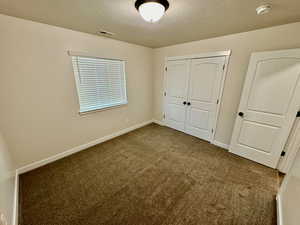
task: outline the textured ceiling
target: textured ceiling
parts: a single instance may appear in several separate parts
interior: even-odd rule
[[[152,24],[145,22],[139,15],[134,6],[134,0],[0,0],[0,13],[4,14],[62,27],[89,33],[96,34],[98,30],[103,29],[115,33],[112,38],[129,42],[154,48],[230,34],[252,30],[266,27],[300,21],[300,0],[269,0],[267,2],[272,4],[273,8],[269,14],[257,16],[255,10],[264,1],[258,0],[169,0],[170,7],[166,14],[158,23]]]

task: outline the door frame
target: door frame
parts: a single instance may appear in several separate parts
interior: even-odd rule
[[[287,141],[283,150],[285,152],[285,156],[281,156],[277,168],[280,172],[284,173],[288,173],[293,163],[298,151],[300,151],[300,119],[298,118],[295,119],[294,125],[290,133]]]
[[[165,58],[164,70],[163,81],[163,91],[162,95],[163,99],[162,103],[163,115],[165,115],[166,109],[166,101],[165,94],[167,90],[166,89],[167,65],[168,61],[187,60],[206,58],[225,57],[224,65],[224,69],[222,74],[221,83],[219,90],[219,94],[218,96],[219,102],[217,105],[213,126],[213,132],[212,136],[211,143],[221,147],[225,148],[225,144],[221,143],[216,140],[215,139],[215,135],[217,128],[219,119],[220,107],[222,103],[222,99],[225,81],[228,69],[229,60],[231,55],[231,50],[224,50],[226,51],[205,52],[197,54],[191,55],[178,56],[168,57]],[[162,123],[161,125],[165,125],[165,116],[163,116]],[[228,149],[227,145],[226,149]]]

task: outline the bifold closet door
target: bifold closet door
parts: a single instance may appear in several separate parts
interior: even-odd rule
[[[189,85],[188,96],[188,104],[187,109],[185,131],[192,135],[211,142],[213,132],[213,128],[216,122],[216,115],[218,100],[222,78],[223,72],[223,66],[225,61],[225,57],[215,57],[213,58],[209,58],[195,59],[191,60],[190,67]]]
[[[189,66],[189,60],[179,60],[177,61],[169,61],[167,64],[166,82],[166,86],[165,107],[165,119],[166,125],[170,127],[181,131],[185,131],[186,108],[187,102],[186,103],[188,90]]]
[[[184,60],[168,61],[167,66],[167,71],[165,79],[166,86],[165,107],[165,122],[167,126],[187,133],[205,140],[211,141],[213,132],[211,128],[215,127],[218,99],[220,92],[224,66],[225,61],[225,57],[213,57],[209,58],[193,59]]]

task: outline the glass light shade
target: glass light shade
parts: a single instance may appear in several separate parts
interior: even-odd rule
[[[164,14],[165,12],[165,7],[161,4],[154,2],[148,2],[139,6],[139,12],[143,19],[147,21],[148,22],[154,23],[160,20]]]

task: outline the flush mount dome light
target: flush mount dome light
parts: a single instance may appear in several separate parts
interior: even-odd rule
[[[271,9],[272,8],[270,4],[265,4],[263,5],[262,5],[256,8],[257,15],[261,15],[269,13]]]
[[[138,0],[135,2],[135,6],[136,8],[139,12],[143,19],[149,22],[153,23],[158,21],[161,19],[165,12],[169,7],[169,2],[166,0]]]

